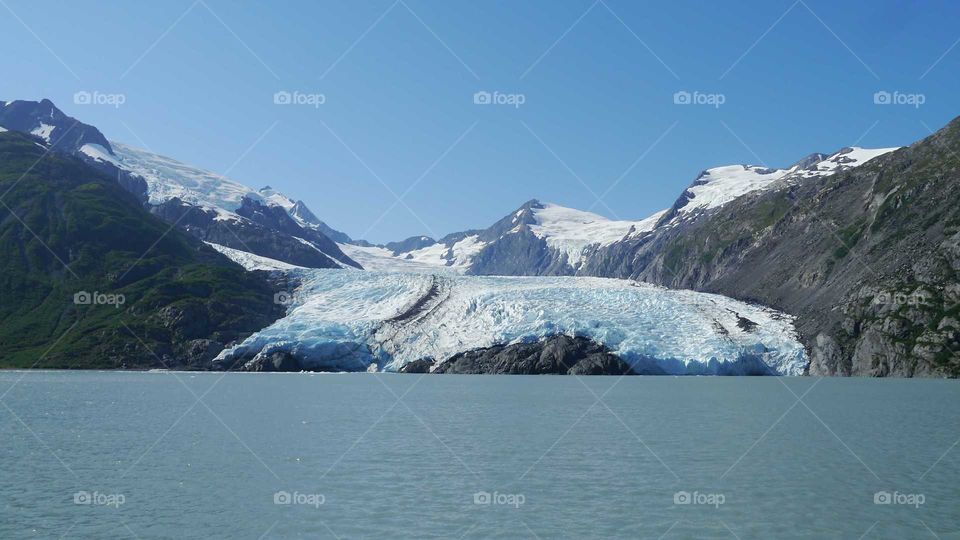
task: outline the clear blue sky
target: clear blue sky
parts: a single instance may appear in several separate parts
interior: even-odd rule
[[[67,113],[99,127],[108,137],[223,173],[254,187],[268,184],[304,201],[331,226],[376,242],[485,226],[531,198],[592,210],[610,217],[638,219],[666,206],[705,168],[734,162],[785,166],[812,151],[831,152],[845,145],[896,146],[919,139],[960,113],[960,45],[960,2],[869,1],[639,2],[620,0],[521,1],[407,0],[276,2],[177,1],[151,2],[52,2],[5,0],[0,9],[0,100],[50,98]],[[125,94],[122,107],[76,105],[72,95],[81,90]],[[479,90],[524,94],[523,106],[474,105],[473,94]],[[674,105],[673,94],[680,90],[724,94],[723,106]],[[324,94],[321,107],[274,105],[277,90]],[[924,94],[924,105],[874,105],[873,94],[881,90]]]

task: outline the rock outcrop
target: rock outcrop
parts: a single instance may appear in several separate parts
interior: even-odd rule
[[[433,373],[462,374],[518,374],[531,375],[554,374],[587,375],[626,375],[635,374],[628,364],[612,353],[604,346],[582,337],[572,337],[564,335],[554,335],[538,342],[501,345],[459,353],[437,366]]]

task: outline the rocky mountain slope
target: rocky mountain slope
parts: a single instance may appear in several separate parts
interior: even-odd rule
[[[65,163],[83,164],[131,193],[150,212],[192,236],[192,250],[222,262],[201,240],[249,268],[296,269],[359,268],[452,276],[459,274],[514,276],[593,276],[632,279],[672,287],[709,292],[770,306],[797,317],[797,328],[810,360],[810,374],[897,376],[960,376],[958,261],[960,234],[956,205],[960,140],[958,119],[928,138],[904,149],[844,148],[832,154],[813,153],[782,169],[747,164],[708,168],[667,208],[639,221],[615,221],[596,214],[531,200],[487,228],[456,232],[437,240],[422,235],[380,246],[354,240],[324,223],[303,204],[269,187],[254,190],[229,179],[152,153],[109,141],[97,129],[66,116],[47,100],[0,103],[0,131],[19,131],[37,147]],[[519,358],[529,351],[494,344],[468,359],[474,364],[501,355]]]
[[[109,158],[119,167],[145,179],[149,201],[156,214],[172,223],[183,224],[179,219],[189,220],[189,232],[204,240],[296,265],[318,268],[360,267],[325,234],[324,229],[336,233],[315,217],[302,201],[293,201],[268,186],[258,191],[217,174],[184,164],[170,158],[114,142],[115,154]]]
[[[343,253],[327,233],[337,236],[338,241],[350,241],[349,237],[332,229],[314,216],[302,201],[293,201],[269,188],[257,191],[217,174],[184,164],[170,158],[108,140],[98,129],[66,115],[49,100],[4,102],[0,107],[0,127],[34,136],[53,152],[74,157],[113,178],[141,201],[153,208],[155,214],[180,227],[180,217],[191,220],[190,232],[202,239],[293,264],[318,268],[361,267]],[[256,216],[243,215],[244,210]]]
[[[779,169],[750,165],[731,165],[707,169],[682,193],[671,207],[638,221],[611,220],[597,214],[533,200],[527,202],[486,229],[455,233],[438,240],[423,236],[386,244],[391,256],[401,260],[451,268],[471,275],[615,275],[607,266],[615,266],[620,260],[606,261],[605,254],[620,251],[619,247],[645,242],[683,229],[692,224],[709,218],[725,206],[745,195],[773,189],[781,185],[794,185],[854,168],[894,149],[845,148],[831,155],[814,153],[785,168]],[[379,252],[370,250],[366,255],[384,255]]]
[[[101,172],[113,178],[141,201],[147,201],[147,185],[144,179],[126,170],[119,168],[112,160],[104,158],[111,156],[113,152],[111,145],[103,134],[95,127],[84,123],[63,113],[48,98],[38,102],[21,100],[0,102],[0,127],[5,130],[21,132],[36,137],[53,152],[72,156],[81,160]]]
[[[771,306],[797,316],[801,339],[811,353],[810,374],[890,376],[956,376],[960,374],[958,293],[960,262],[960,120],[955,120],[939,132],[907,148],[876,157],[864,165],[825,176],[810,174],[772,184],[772,188],[744,195],[704,218],[673,228],[665,228],[645,238],[617,243],[599,251],[581,271],[585,274],[638,279],[668,286],[714,292]]]
[[[149,214],[137,199],[110,177],[75,158],[52,152],[35,138],[11,131],[0,133],[0,256],[0,367],[93,368],[142,367],[208,368],[210,360],[226,345],[243,338],[281,316],[284,310],[274,302],[274,288],[262,274],[247,272],[206,245]]]

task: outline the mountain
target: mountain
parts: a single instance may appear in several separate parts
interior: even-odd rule
[[[95,145],[106,149],[110,149],[110,144],[99,130],[64,114],[48,98],[38,102],[24,101],[9,101],[0,103],[0,124],[7,130],[28,133],[38,137],[51,146],[66,153],[78,152],[85,145]]]
[[[6,283],[7,306],[27,305],[26,314],[6,308],[12,332],[24,332],[31,353],[60,327],[65,312],[34,291],[60,288],[64,276],[16,225],[22,209],[24,220],[64,262],[92,255],[103,260],[81,264],[93,268],[101,290],[127,287],[127,277],[154,278],[128,290],[133,297],[146,295],[180,265],[206,265],[204,293],[227,290],[218,279],[238,270],[221,253],[250,269],[280,270],[287,278],[309,276],[307,269],[366,269],[433,275],[432,280],[458,284],[457,294],[470,296],[479,282],[459,281],[457,274],[512,276],[567,276],[621,278],[710,293],[769,306],[796,318],[797,337],[807,351],[810,375],[960,376],[960,284],[960,219],[958,205],[960,119],[907,148],[843,148],[832,154],[812,153],[783,168],[741,164],[703,170],[669,207],[639,221],[611,220],[596,214],[531,199],[487,228],[452,233],[440,239],[418,236],[380,246],[358,241],[322,222],[305,204],[268,187],[257,190],[169,158],[107,140],[97,129],[68,117],[46,100],[39,102],[5,102],[0,109],[0,132],[10,149],[8,182],[30,152],[49,153],[38,170],[37,191],[24,194],[21,183],[12,181],[10,195],[29,195],[4,222],[8,253],[16,253]],[[218,350],[255,326],[246,306],[236,306],[240,323],[225,315],[230,302],[220,299],[174,317],[164,304],[159,322],[136,302],[130,313],[164,351],[186,354],[190,366],[209,362],[208,350]],[[166,259],[130,264],[137,270],[118,274],[114,264],[136,250],[124,247],[150,237],[157,222],[149,212],[174,226]],[[442,353],[461,353],[468,342],[478,347],[461,369],[479,369],[499,358],[533,358],[539,349],[484,341],[475,343],[465,338]],[[130,348],[120,349],[114,333],[79,348],[128,362]],[[243,272],[232,286],[239,299],[265,294],[271,284]],[[411,340],[403,361],[425,361],[417,344],[424,334],[439,339],[434,329],[423,327],[403,338]],[[74,239],[67,248],[64,238],[104,224],[126,227],[135,238],[117,238],[113,230]],[[608,340],[620,330],[588,344],[567,343],[585,355],[615,353]],[[134,204],[136,215],[89,197],[107,186],[123,205]],[[260,331],[257,339],[279,335],[292,347],[305,347],[299,335]],[[258,341],[234,354],[232,361],[267,352]],[[77,200],[95,205],[80,218],[66,212]],[[562,326],[563,313],[538,322],[556,330]],[[260,321],[274,317],[277,306],[260,306]],[[343,358],[353,368],[381,358]],[[207,348],[185,344],[212,332]],[[35,313],[40,319],[41,335],[27,329]],[[376,346],[399,347],[397,334]],[[200,322],[189,332],[176,329],[195,320]],[[360,283],[381,286],[355,276],[351,291]],[[284,356],[270,361],[293,365]],[[411,286],[421,293],[426,281]],[[451,321],[439,321],[450,333]]]
[[[118,168],[112,159],[113,151],[111,145],[98,129],[66,115],[61,111],[47,98],[37,102],[20,100],[0,102],[0,126],[5,130],[16,131],[37,137],[50,150],[57,153],[76,157],[114,179],[143,202],[147,200],[147,185],[143,179],[125,170]]]
[[[263,197],[270,205],[281,206],[301,227],[317,230],[336,243],[354,244],[365,245],[366,242],[353,240],[345,233],[334,229],[315,216],[302,200],[295,201],[276,191],[268,185],[258,190],[259,195]]]
[[[954,120],[939,132],[906,148],[884,153],[845,148],[812,169],[790,173],[766,189],[744,195],[702,218],[674,228],[661,227],[650,237],[617,243],[599,251],[582,269],[583,274],[638,279],[667,286],[714,292],[767,305],[797,316],[797,329],[811,356],[810,374],[820,375],[919,376],[954,376],[960,375],[960,306],[960,274],[960,159],[960,120]]]
[[[296,265],[318,268],[361,267],[341,250],[322,230],[321,224],[302,202],[295,203],[285,196],[269,188],[258,191],[212,172],[187,165],[170,158],[114,142],[114,162],[120,168],[144,178],[147,184],[148,202],[156,208],[155,213],[174,224],[189,210],[189,231],[203,240]],[[309,216],[313,222],[306,220],[302,216]]]
[[[66,115],[49,100],[4,102],[0,109],[0,127],[34,136],[53,152],[77,158],[116,180],[142,202],[152,207],[155,214],[178,226],[181,218],[190,222],[189,231],[202,240],[296,265],[320,268],[361,267],[341,251],[336,242],[352,241],[347,236],[334,230],[315,217],[301,201],[294,202],[272,190],[263,194],[220,175],[181,163],[173,159],[108,140],[98,129]],[[281,218],[272,207],[281,207],[288,218]],[[339,239],[333,242],[327,235],[327,231]],[[241,214],[243,209],[256,217]]]
[[[623,256],[624,246],[649,243],[658,244],[658,238],[681,234],[685,228],[714,214],[721,208],[746,195],[804,182],[854,168],[894,149],[845,148],[831,155],[816,153],[807,156],[788,168],[779,169],[750,165],[731,165],[704,170],[669,208],[638,221],[611,220],[593,213],[534,200],[528,201],[486,229],[451,234],[437,241],[422,235],[384,245],[397,268],[411,267],[410,262],[447,268],[472,275],[619,275],[618,266],[626,264]],[[356,257],[383,257],[384,253],[373,249],[357,250],[342,246]]]
[[[274,287],[263,274],[248,272],[201,242],[149,214],[138,199],[109,176],[76,158],[52,151],[31,136],[12,131],[0,133],[0,245],[0,353],[0,367],[90,368],[147,367],[210,368],[210,360],[227,345],[265,326],[284,313],[274,300]]]
[[[315,231],[302,229],[292,222],[285,212],[244,197],[235,214],[225,215],[214,209],[198,207],[173,198],[149,209],[155,215],[219,249],[227,248],[260,256],[297,266],[312,268],[341,268],[345,266],[361,267],[340,251],[332,241]],[[317,246],[324,246],[342,260],[332,258]],[[336,250],[330,248],[331,243]]]

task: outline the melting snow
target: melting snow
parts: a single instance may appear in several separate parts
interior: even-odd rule
[[[204,242],[209,246],[241,265],[247,270],[285,270],[302,269],[303,267],[294,265],[270,258],[261,256],[209,242]]]
[[[114,158],[106,148],[98,144],[89,143],[84,145],[80,148],[80,152],[98,161],[111,163],[115,165],[119,166],[119,162]]]
[[[55,128],[55,126],[41,122],[40,126],[32,130],[31,133],[32,134],[39,137],[43,139],[49,143],[52,132]]]

